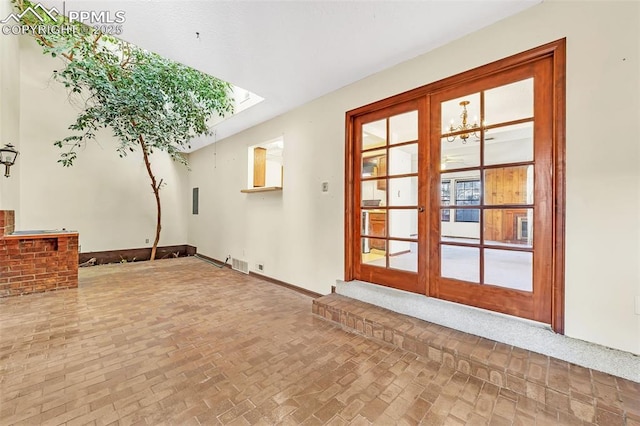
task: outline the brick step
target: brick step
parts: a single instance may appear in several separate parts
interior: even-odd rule
[[[560,412],[570,414],[590,423],[640,425],[640,383],[635,382],[534,352],[462,332],[405,315],[334,293],[314,299],[312,307],[313,313],[341,325],[347,330],[380,340],[442,364],[451,368],[531,399]]]

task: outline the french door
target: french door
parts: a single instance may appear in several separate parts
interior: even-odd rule
[[[564,39],[443,81],[352,111],[347,115],[346,250],[345,279],[357,279],[552,324],[556,331],[563,332],[563,315],[564,167]]]
[[[551,78],[552,60],[547,59],[530,63],[459,86],[440,91],[430,96],[430,133],[431,161],[426,165],[431,186],[441,190],[430,192],[431,219],[429,239],[429,256],[432,260],[429,271],[430,294],[436,297],[544,322],[551,323],[551,301],[553,230],[553,134]]]
[[[354,270],[358,279],[374,282],[417,293],[425,293],[425,279],[419,279],[419,266],[418,247],[422,233],[419,218],[424,211],[425,194],[420,195],[418,151],[420,146],[419,142],[425,135],[419,124],[424,114],[421,106],[422,102],[412,101],[357,117],[355,121],[355,143],[358,148],[353,164],[356,182],[353,186],[353,199],[357,200],[353,216],[355,235],[350,248],[354,261]]]

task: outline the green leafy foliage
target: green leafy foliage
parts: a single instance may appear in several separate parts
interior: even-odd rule
[[[59,160],[66,166],[72,165],[76,157],[76,149],[87,140],[95,138],[97,130],[101,127],[110,127],[119,142],[117,149],[120,156],[125,156],[143,141],[150,153],[154,149],[166,151],[174,159],[186,163],[179,151],[195,136],[209,133],[207,122],[214,112],[222,116],[232,111],[229,84],[183,65],[112,38],[102,37],[95,46],[87,43],[61,72],[56,73],[56,78],[72,91],[86,97],[85,107],[69,129],[80,132],[55,143],[60,147],[65,145],[71,148]]]
[[[54,143],[64,150],[58,162],[67,167],[74,165],[79,147],[96,138],[100,128],[110,128],[117,141],[116,150],[122,158],[140,148],[157,203],[157,228],[151,259],[155,257],[161,226],[161,212],[159,191],[163,183],[162,179],[158,182],[152,170],[149,155],[155,150],[167,152],[173,159],[186,165],[187,161],[181,153],[195,136],[211,134],[207,122],[214,114],[222,116],[233,112],[232,86],[228,83],[194,69],[140,48],[125,41],[98,32],[78,22],[68,22],[62,15],[53,19],[43,15],[44,22],[28,12],[22,16],[22,25],[33,26],[31,34],[47,55],[64,60],[64,68],[54,72],[54,78],[68,88],[72,96],[81,100],[83,107],[75,122],[68,127],[74,133]],[[42,34],[35,28],[42,25],[64,25],[73,30]],[[35,5],[27,0],[12,0],[16,11],[20,13]]]
[[[34,37],[43,48],[43,53],[56,57],[64,58],[65,68],[54,73],[55,79],[84,100],[84,108],[69,129],[77,133],[54,143],[59,147],[68,147],[67,151],[61,154],[60,162],[65,166],[71,166],[77,157],[77,149],[84,143],[95,138],[98,128],[110,128],[119,142],[117,150],[121,157],[143,145],[150,152],[155,149],[166,152],[174,159],[186,164],[186,160],[180,153],[193,137],[211,133],[206,121],[215,114],[223,116],[233,111],[231,84],[111,36],[100,34],[77,22],[69,23],[60,16],[55,23],[47,16],[45,24],[72,25],[77,30],[54,34],[41,35],[34,32]],[[14,3],[19,12],[34,6],[32,2],[15,0]],[[30,14],[26,14],[23,19],[27,25],[43,24]]]

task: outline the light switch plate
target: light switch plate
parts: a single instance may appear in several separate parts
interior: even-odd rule
[[[329,183],[327,182],[322,182],[322,192],[328,192],[329,187]]]

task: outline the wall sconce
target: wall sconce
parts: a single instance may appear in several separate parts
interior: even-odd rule
[[[7,144],[2,148],[0,148],[0,163],[5,166],[5,172],[4,176],[9,178],[10,174],[10,167],[15,164],[15,161],[19,153],[14,147],[12,144]]]

